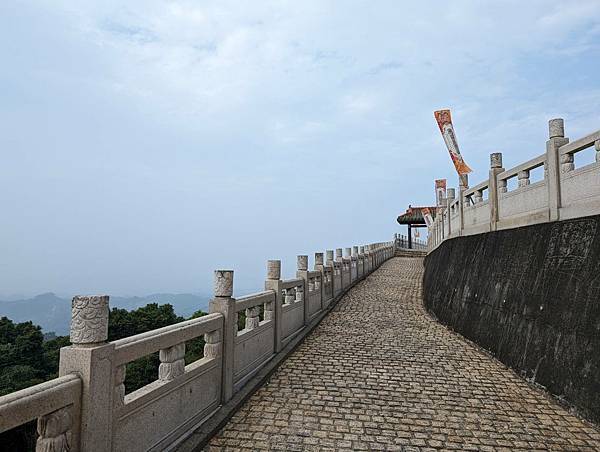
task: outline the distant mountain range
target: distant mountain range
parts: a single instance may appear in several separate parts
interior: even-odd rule
[[[53,293],[46,293],[27,299],[8,301],[0,301],[0,317],[5,316],[16,322],[31,321],[35,324],[40,325],[45,333],[54,332],[58,335],[68,335],[71,315],[71,299],[58,297]],[[175,312],[182,317],[188,317],[198,310],[208,311],[208,304],[211,297],[207,295],[183,294],[155,294],[142,297],[110,297],[110,308],[116,307],[131,310],[147,305],[148,303],[169,304],[173,305]]]

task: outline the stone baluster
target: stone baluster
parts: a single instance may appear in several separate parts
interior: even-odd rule
[[[210,313],[220,312],[224,318],[222,342],[223,363],[222,384],[222,402],[225,403],[230,400],[233,394],[234,361],[235,345],[235,340],[237,336],[238,327],[237,325],[238,315],[236,311],[235,300],[232,296],[233,292],[233,284],[234,272],[231,270],[216,270],[214,273],[214,298],[210,301],[209,308]]]
[[[490,214],[490,230],[493,231],[497,229],[497,224],[500,218],[499,207],[499,193],[506,192],[506,180],[498,180],[498,175],[504,171],[502,164],[502,153],[490,153],[489,189],[488,200],[489,198]]]
[[[546,144],[546,162],[545,166],[547,177],[549,216],[549,221],[555,221],[559,219],[559,210],[561,206],[561,185],[560,176],[562,163],[559,159],[559,148],[569,142],[569,139],[564,136],[564,123],[563,119],[558,118],[549,120],[549,139]]]
[[[246,321],[245,322],[245,330],[252,330],[258,327],[260,322],[260,306],[253,306],[245,310]]]
[[[274,307],[274,303],[275,302],[272,301],[264,303],[263,307],[264,311],[264,320],[267,321],[272,320],[275,318]]]
[[[595,156],[595,161],[600,163],[600,140],[596,140],[594,143],[595,151],[596,151]]]
[[[36,452],[66,452],[77,449],[76,445],[74,446],[72,440],[72,423],[71,407],[65,407],[58,410],[42,416],[37,419],[37,432],[39,436],[36,442]]]
[[[274,290],[276,298],[273,307],[272,314],[269,314],[269,318],[267,318],[267,311],[265,311],[265,320],[270,320],[274,319],[275,323],[274,334],[275,351],[278,352],[282,349],[282,306],[283,298],[281,286],[282,285],[281,276],[281,260],[269,260],[267,263],[267,279],[265,282],[265,290]]]
[[[529,185],[530,185],[530,171],[528,170],[522,170],[518,172],[518,187],[523,187]]]
[[[123,380],[115,379],[117,373],[112,364],[115,345],[107,342],[108,332],[109,296],[76,296],[72,299],[70,338],[72,345],[61,349],[60,354],[59,376],[77,373],[82,381],[80,422],[73,426],[73,449],[78,449],[96,452],[111,450],[111,434],[114,406],[122,402],[112,402],[116,391],[120,391]],[[52,416],[44,420],[39,427],[43,438],[61,436],[53,434],[64,429],[56,426],[55,422],[65,423],[64,414],[59,414],[58,418]],[[47,447],[54,441],[46,441],[41,447]]]
[[[159,354],[160,363],[159,368],[159,380],[164,381],[170,381],[184,374],[185,370],[185,363],[184,359],[185,355],[185,342],[183,342],[161,350],[160,349]]]
[[[289,304],[293,303],[296,298],[295,289],[296,288],[287,288],[283,290],[285,295],[284,300],[284,304]]]
[[[126,365],[121,365],[115,367],[114,386],[114,392],[115,396],[114,401],[116,407],[124,405],[125,389],[124,383],[126,376]]]
[[[499,180],[498,181],[498,192],[501,193],[507,193],[508,190],[507,185],[507,180],[505,179],[501,179]]]
[[[474,193],[474,204],[482,203],[483,201],[483,190],[476,190]]]
[[[301,284],[295,287],[295,302],[303,302],[304,300],[304,288],[303,284]]]
[[[204,338],[205,342],[204,351],[204,358],[211,359],[217,358],[221,355],[222,349],[222,340],[221,330],[216,330],[211,332],[205,333]],[[266,318],[266,312],[265,315]]]
[[[561,171],[562,173],[566,173],[574,170],[575,168],[574,159],[574,155],[572,154],[564,154],[560,156],[561,167]]]

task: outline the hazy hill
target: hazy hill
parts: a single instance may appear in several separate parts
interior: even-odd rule
[[[31,320],[35,324],[40,325],[45,332],[54,332],[58,335],[65,335],[69,333],[70,312],[71,300],[59,297],[52,293],[45,293],[32,298],[12,301],[0,301],[0,317],[5,316],[16,322],[23,322]],[[207,312],[210,295],[180,294],[153,294],[142,297],[110,297],[110,306],[132,310],[153,302],[161,304],[172,304],[176,313],[181,316],[188,317],[196,311],[201,309]]]

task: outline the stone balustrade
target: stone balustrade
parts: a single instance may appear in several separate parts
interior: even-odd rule
[[[600,214],[600,130],[572,142],[564,136],[564,123],[562,119],[551,119],[549,123],[549,138],[546,144],[546,152],[528,161],[507,170],[502,167],[502,153],[491,154],[489,175],[488,179],[470,188],[466,186],[461,186],[455,199],[455,189],[449,189],[445,206],[439,209],[429,233],[427,247],[430,252],[446,239],[450,238],[518,227],[541,223]],[[592,147],[595,152],[594,161],[577,167],[575,155]],[[532,172],[538,169],[544,176],[532,181]]]
[[[308,270],[308,255],[298,255],[296,278],[281,279],[281,261],[268,260],[265,291],[237,298],[233,297],[234,272],[230,270],[215,270],[214,293],[208,315],[115,341],[108,342],[109,296],[74,297],[72,305],[71,346],[61,349],[59,378],[0,397],[0,433],[36,419],[38,423],[37,451],[129,451],[170,450],[219,412],[239,392],[257,382],[252,379],[272,358],[290,352],[285,348],[292,340],[304,337],[348,289],[394,255],[395,241],[346,248],[346,256],[338,249],[335,261],[333,251],[328,249],[325,263],[323,253],[315,253],[314,270]],[[128,363],[157,352],[160,361],[155,381],[130,393],[124,391]],[[203,356],[190,364],[185,362],[186,342],[204,337]]]

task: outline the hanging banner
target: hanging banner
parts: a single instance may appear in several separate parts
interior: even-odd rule
[[[444,201],[446,197],[447,180],[445,179],[440,179],[435,181],[436,203],[437,208],[438,207],[443,207]]]
[[[473,171],[464,161],[460,153],[456,137],[452,123],[450,110],[440,110],[434,112],[434,115],[454,165],[459,176],[463,176]]]
[[[432,227],[434,222],[433,219],[430,209],[426,207],[425,207],[421,209],[425,222],[428,228]]]

